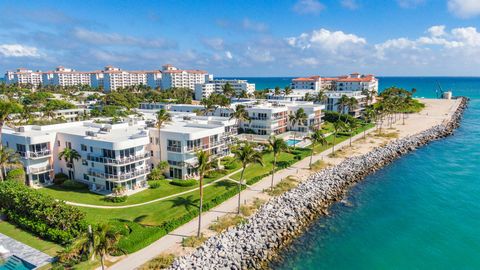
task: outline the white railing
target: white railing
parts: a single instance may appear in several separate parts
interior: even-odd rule
[[[99,157],[88,155],[86,160],[102,163],[108,164],[121,165],[135,162],[146,159],[150,157],[150,153],[146,153],[142,154],[133,156],[126,157],[117,159],[105,157]]]
[[[144,175],[149,173],[151,171],[148,169],[141,169],[123,173],[115,174],[110,174],[90,169],[88,172],[89,175],[109,180],[113,180],[120,181],[132,179],[138,176]]]
[[[25,152],[19,151],[16,152],[22,157],[27,158],[38,158],[47,156],[51,155],[51,151],[49,150],[45,150],[36,152],[29,151]]]
[[[29,173],[34,174],[45,172],[53,170],[53,168],[49,165],[47,166],[46,166],[38,168],[29,168]]]

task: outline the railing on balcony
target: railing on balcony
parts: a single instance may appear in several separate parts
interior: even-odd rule
[[[115,174],[110,174],[91,169],[88,172],[89,175],[109,180],[113,180],[120,181],[132,179],[138,176],[144,175],[149,173],[151,171],[150,170],[146,168],[147,169],[140,169],[123,173]]]
[[[150,153],[146,152],[146,153],[138,155],[121,158],[117,159],[105,157],[98,157],[89,155],[87,156],[87,160],[95,162],[103,163],[108,164],[121,165],[136,162],[150,157]]]
[[[53,168],[49,165],[47,166],[36,168],[29,168],[29,173],[34,174],[42,173],[45,172],[53,170]]]
[[[219,141],[210,142],[209,144],[194,146],[188,147],[187,145],[187,152],[189,152],[194,151],[207,149],[224,144],[224,142],[223,140],[219,140]]]
[[[36,152],[28,151],[27,152],[17,151],[17,152],[21,157],[26,158],[38,158],[47,156],[51,155],[51,151],[47,149],[47,150],[40,151]]]

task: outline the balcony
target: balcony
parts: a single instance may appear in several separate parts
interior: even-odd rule
[[[30,174],[38,174],[51,171],[54,169],[49,165],[48,165],[46,166],[45,166],[37,168],[29,168],[28,170]]]
[[[128,172],[117,174],[110,174],[103,172],[91,169],[87,172],[90,176],[102,178],[107,180],[122,181],[129,180],[135,178],[139,176],[148,174],[151,171],[148,169],[140,169]]]
[[[100,163],[116,165],[123,165],[147,159],[151,156],[150,153],[145,153],[139,155],[131,156],[118,159],[116,159],[105,157],[98,157],[89,155],[87,156],[87,160]]]
[[[47,149],[47,150],[40,151],[36,152],[26,151],[28,152],[17,151],[17,152],[22,158],[35,159],[49,156],[51,155],[51,151]]]
[[[224,142],[223,140],[219,140],[219,141],[210,142],[209,144],[202,145],[190,147],[187,147],[187,152],[192,152],[200,150],[203,150],[218,146],[224,144]]]

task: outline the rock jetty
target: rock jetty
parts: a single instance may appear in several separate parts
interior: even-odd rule
[[[302,233],[313,220],[321,215],[327,214],[328,209],[334,202],[342,199],[349,188],[369,174],[379,169],[405,154],[432,141],[451,135],[458,126],[463,112],[467,104],[467,98],[461,98],[461,103],[451,118],[439,125],[417,134],[390,142],[385,146],[376,148],[364,155],[347,159],[338,165],[313,174],[306,180],[293,189],[280,196],[273,198],[265,204],[245,223],[210,238],[193,253],[176,259],[170,269],[261,269],[267,267],[267,262],[273,259],[279,250],[290,242],[295,237]]]

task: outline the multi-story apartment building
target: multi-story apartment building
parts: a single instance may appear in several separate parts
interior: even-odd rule
[[[354,108],[344,107],[342,113],[348,113],[355,117],[360,117],[368,104],[367,96],[361,93],[363,91],[327,91],[326,94],[328,98],[326,104],[326,109],[332,111],[339,111],[339,101],[342,96],[346,96],[349,98],[355,98],[357,101],[357,106]]]
[[[153,89],[161,89],[162,85],[162,73],[160,70],[157,70],[153,71],[148,71],[147,74],[147,85],[151,87]]]
[[[104,91],[108,92],[113,91],[120,87],[123,87],[137,85],[147,85],[147,75],[148,71],[124,71],[119,68],[110,66],[106,66],[104,70],[104,77],[103,79]]]
[[[288,107],[289,112],[289,116],[295,114],[299,109],[303,109],[307,116],[305,121],[293,123],[288,121],[288,130],[297,131],[301,132],[306,133],[313,129],[318,129],[321,127],[323,114],[324,105],[315,104],[312,102],[296,102],[292,103],[288,102],[290,103],[285,103]]]
[[[347,76],[342,76],[338,78],[335,82],[335,91],[365,91],[374,92],[376,95],[378,92],[378,79],[371,75],[361,75],[358,73],[353,73]]]
[[[42,74],[42,81],[43,85],[55,85],[64,86],[85,85],[91,85],[91,72],[84,72],[76,71],[72,69],[63,67],[64,66],[58,66],[54,71],[44,72]]]
[[[195,99],[198,100],[209,97],[213,93],[223,93],[223,89],[224,85],[228,83],[234,90],[236,96],[240,96],[243,92],[248,96],[252,95],[255,90],[255,84],[249,83],[245,80],[232,80],[222,79],[220,80],[212,80],[202,84],[195,84]]]
[[[322,88],[321,87],[322,82],[320,76],[312,76],[310,77],[304,77],[292,79],[291,86],[292,89],[308,89],[318,91]]]
[[[27,174],[27,182],[34,187],[51,184],[55,173],[63,173],[76,180],[87,184],[91,190],[101,192],[108,192],[117,186],[123,186],[128,190],[134,190],[146,186],[146,175],[150,172],[147,162],[150,157],[149,153],[146,149],[149,142],[148,131],[144,122],[129,122],[117,124],[103,124],[89,121],[40,126],[22,126],[15,129],[3,128],[2,144],[13,149],[20,154],[23,165]],[[59,159],[59,154],[66,148],[76,149],[81,158],[72,162]]]
[[[162,89],[167,89],[176,87],[177,88],[188,88],[194,90],[195,88],[195,84],[202,84],[213,79],[213,76],[209,74],[205,71],[199,70],[180,70],[175,67],[171,65],[167,64],[162,67],[162,82],[161,80]]]
[[[40,71],[34,71],[27,69],[23,68],[19,68],[15,71],[7,71],[5,75],[5,80],[6,84],[21,84],[26,85],[28,84],[34,86],[32,87],[37,87],[42,84],[42,72]]]

